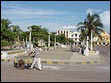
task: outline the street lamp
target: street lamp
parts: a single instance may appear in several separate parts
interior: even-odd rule
[[[56,35],[55,33],[55,38],[54,49],[56,49]]]
[[[49,31],[48,42],[48,47],[50,47],[50,33]]]
[[[30,26],[29,30],[30,32],[29,38],[30,46],[30,50],[32,50],[31,47],[31,34],[32,28]]]
[[[29,39],[30,45],[31,43],[31,32],[32,30],[30,26],[29,30],[30,32]]]

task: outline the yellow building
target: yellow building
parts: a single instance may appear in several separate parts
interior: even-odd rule
[[[108,45],[110,45],[110,35],[106,32],[102,32],[101,35],[103,40],[101,41],[102,40],[98,40],[97,44]]]

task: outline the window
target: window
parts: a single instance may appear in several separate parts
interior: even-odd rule
[[[77,37],[77,34],[75,34],[75,37]]]
[[[59,30],[58,33],[59,35]]]
[[[105,39],[108,40],[108,38]]]
[[[80,45],[81,45],[80,41],[79,44]]]
[[[68,35],[68,30],[67,33]]]
[[[72,37],[74,36],[72,35],[71,35]]]

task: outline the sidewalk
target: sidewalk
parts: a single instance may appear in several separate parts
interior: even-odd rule
[[[43,59],[41,59],[44,63],[51,64],[55,64],[53,63],[58,64],[93,64],[102,63],[105,61],[99,56],[101,55],[91,55],[87,56],[81,55],[76,52],[72,52],[70,48],[61,48],[63,49],[59,48],[55,50],[50,51],[52,50],[46,51],[41,52],[41,58]]]
[[[51,49],[47,51],[42,51],[40,52],[41,58],[42,63],[45,64],[43,63],[48,64],[92,64],[103,63],[103,59],[98,55],[92,55],[86,56],[80,55],[76,52],[72,52],[70,48],[57,48],[56,50],[52,49]],[[22,54],[18,54],[21,55],[28,55],[24,53]]]

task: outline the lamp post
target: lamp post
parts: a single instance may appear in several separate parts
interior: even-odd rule
[[[30,32],[29,39],[30,45],[31,43],[31,32],[32,30],[30,26],[29,30]]]
[[[25,45],[26,49],[25,53],[27,53],[27,36],[26,39],[26,47]]]
[[[54,45],[54,49],[56,49],[56,33],[55,35],[55,40],[53,41],[55,41]]]
[[[30,51],[31,49],[31,30],[32,32],[31,26],[29,29],[30,33],[29,37],[30,47]]]
[[[48,42],[48,47],[50,47],[50,33],[49,31]]]
[[[23,38],[23,48],[25,48],[25,43]]]
[[[26,38],[26,44],[27,42],[27,36]]]

